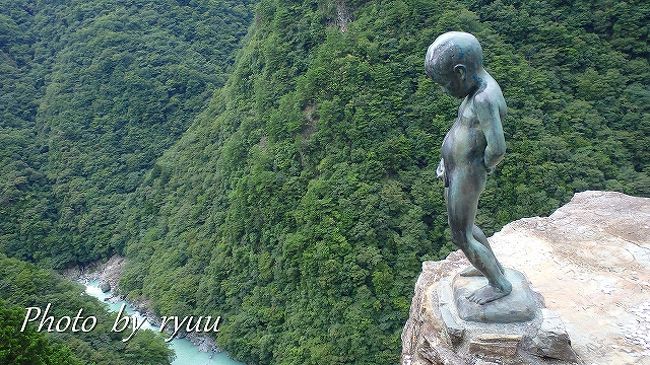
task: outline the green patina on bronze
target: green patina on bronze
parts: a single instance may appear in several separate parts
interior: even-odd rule
[[[452,96],[463,99],[458,112],[458,116],[442,143],[442,157],[437,172],[439,177],[443,179],[445,187],[445,197],[449,223],[454,244],[462,250],[475,269],[470,268],[461,274],[465,276],[484,275],[489,284],[474,291],[467,296],[470,301],[480,304],[488,303],[508,295],[512,290],[512,285],[506,278],[503,268],[495,256],[486,237],[479,227],[474,224],[480,195],[484,189],[487,176],[504,157],[506,148],[502,125],[502,121],[505,117],[507,107],[501,90],[498,84],[484,68],[482,50],[478,41],[472,34],[460,32],[450,32],[440,35],[428,49],[425,60],[426,74],[439,84]]]

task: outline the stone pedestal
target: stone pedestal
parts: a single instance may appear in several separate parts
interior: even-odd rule
[[[431,296],[431,307],[438,306],[444,333],[453,347],[455,354],[461,358],[474,358],[490,362],[521,364],[544,364],[544,358],[573,362],[577,360],[561,318],[544,308],[543,298],[532,290],[529,282],[521,272],[507,269],[506,275],[513,287],[512,292],[506,297],[481,305],[468,301],[466,296],[487,284],[485,277],[464,277],[457,275],[452,278],[447,277],[442,279],[437,288],[437,295]]]
[[[465,277],[458,275],[454,277],[451,288],[446,280],[443,285],[439,287],[446,301],[449,295],[449,290],[453,291],[454,301],[460,318],[467,321],[490,323],[502,323],[525,322],[533,320],[542,305],[542,300],[539,294],[534,293],[524,275],[517,271],[506,269],[505,275],[512,285],[512,292],[506,297],[481,305],[469,301],[466,296],[488,284],[487,279],[481,276]]]

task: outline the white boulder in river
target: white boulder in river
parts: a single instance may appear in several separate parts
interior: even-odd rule
[[[613,192],[588,191],[576,194],[570,202],[546,218],[526,218],[510,223],[488,240],[505,267],[522,272],[531,284],[531,290],[542,295],[544,308],[538,316],[538,322],[518,335],[514,329],[511,335],[482,333],[468,342],[466,338],[475,328],[463,321],[456,327],[454,321],[441,315],[446,305],[441,295],[444,283],[470,264],[458,250],[444,260],[424,262],[416,284],[409,317],[402,334],[401,365],[532,364],[650,365],[650,199],[633,197]],[[463,337],[469,344],[461,349]]]

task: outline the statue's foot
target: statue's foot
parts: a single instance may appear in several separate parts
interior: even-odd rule
[[[475,277],[484,276],[479,270],[474,267],[470,265],[468,267],[461,271],[459,275],[463,277]],[[501,273],[505,275],[505,272],[499,263],[499,269]]]
[[[472,302],[482,305],[501,298],[507,296],[512,291],[512,287],[510,283],[506,281],[507,285],[495,286],[487,285],[475,291],[466,297],[467,299]]]
[[[461,271],[459,275],[462,277],[471,277],[484,276],[479,270],[474,267],[470,265],[462,271]]]

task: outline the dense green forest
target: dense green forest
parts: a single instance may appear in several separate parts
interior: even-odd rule
[[[251,18],[249,0],[175,1],[126,1],[82,0],[66,1],[0,0],[0,43],[1,137],[0,173],[3,178],[0,188],[0,245],[11,255],[57,268],[86,263],[108,255],[123,245],[116,232],[125,196],[133,192],[155,160],[182,134],[216,89],[223,84],[234,59],[233,54],[245,32]]]
[[[0,254],[0,364],[25,365],[61,365],[104,364],[119,365],[142,364],[159,365],[170,364],[174,352],[168,348],[161,335],[148,330],[139,333],[126,343],[122,342],[123,334],[110,331],[115,319],[115,314],[109,314],[104,304],[85,294],[82,286],[71,282],[50,271],[37,268],[33,265]],[[45,310],[48,303],[52,303],[49,313],[58,319],[64,316],[74,317],[81,308],[85,318],[92,315],[97,318],[97,325],[94,330],[87,333],[78,332],[73,334],[69,331],[61,333],[36,332],[35,326],[30,326],[26,332],[19,332],[25,317],[25,307],[35,306]]]
[[[0,342],[3,346],[0,349],[0,363],[5,364],[25,365],[29,364],[48,365],[56,365],[61,364],[78,365],[82,364],[78,357],[73,354],[69,347],[64,344],[53,343],[44,335],[36,332],[33,328],[29,327],[23,333],[16,330],[21,328],[25,313],[25,309],[18,306],[8,306],[4,301],[0,300]]]
[[[129,204],[126,253],[130,263],[122,287],[132,295],[154,298],[155,309],[162,313],[222,313],[226,320],[218,342],[248,364],[388,364],[398,362],[401,329],[408,313],[413,286],[423,260],[443,257],[450,249],[441,185],[435,178],[441,141],[454,118],[459,102],[443,94],[423,72],[423,59],[426,48],[438,34],[450,30],[470,31],[482,41],[487,67],[502,86],[510,110],[504,125],[508,147],[507,157],[490,179],[481,201],[479,224],[491,232],[520,217],[548,214],[578,191],[589,189],[615,190],[635,195],[649,196],[650,80],[647,42],[649,8],[644,4],[580,1],[379,1],[293,2],[264,0],[256,8],[255,21],[227,83],[184,136],[158,160]]]
[[[451,249],[440,182],[435,177],[441,141],[455,116],[459,102],[446,95],[423,73],[424,52],[439,33],[454,29],[473,32],[482,43],[487,68],[501,85],[510,111],[503,125],[509,150],[481,197],[478,223],[489,233],[520,217],[548,214],[580,190],[603,189],[650,197],[650,48],[648,44],[650,6],[642,1],[489,1],[409,0],[259,1],[250,19],[248,2],[150,1],[146,7],[127,2],[74,1],[49,4],[25,0],[3,4],[0,38],[2,81],[0,174],[6,178],[0,191],[0,246],[8,255],[58,268],[86,262],[118,252],[126,255],[129,262],[121,289],[132,298],[149,297],[159,314],[223,315],[225,321],[217,340],[220,346],[248,364],[390,364],[398,362],[401,330],[408,313],[413,286],[423,260],[443,258]],[[249,21],[253,22],[235,57],[234,52]]]
[[[0,0],[0,188],[0,252],[47,267],[57,268],[86,263],[115,253],[124,243],[118,241],[117,224],[122,215],[125,196],[133,192],[155,160],[184,132],[218,87],[222,86],[234,61],[234,53],[251,20],[250,1],[221,0],[199,1],[84,1]],[[23,267],[20,261],[1,260],[0,296],[9,298],[11,306],[2,305],[0,363],[33,364],[95,363],[108,364],[138,363],[167,364],[167,347],[145,336],[127,348],[105,337],[107,330],[99,329],[96,338],[78,340],[76,336],[59,337],[53,340],[38,333],[19,335],[15,326],[17,309],[38,299],[28,278],[32,271]],[[72,287],[54,286],[60,293],[51,297],[54,307],[77,311],[66,306]],[[5,266],[20,268],[22,279],[16,281]],[[26,291],[31,297],[18,302],[15,296]],[[38,282],[39,287],[48,287],[51,281]],[[68,346],[76,356],[69,357]]]

